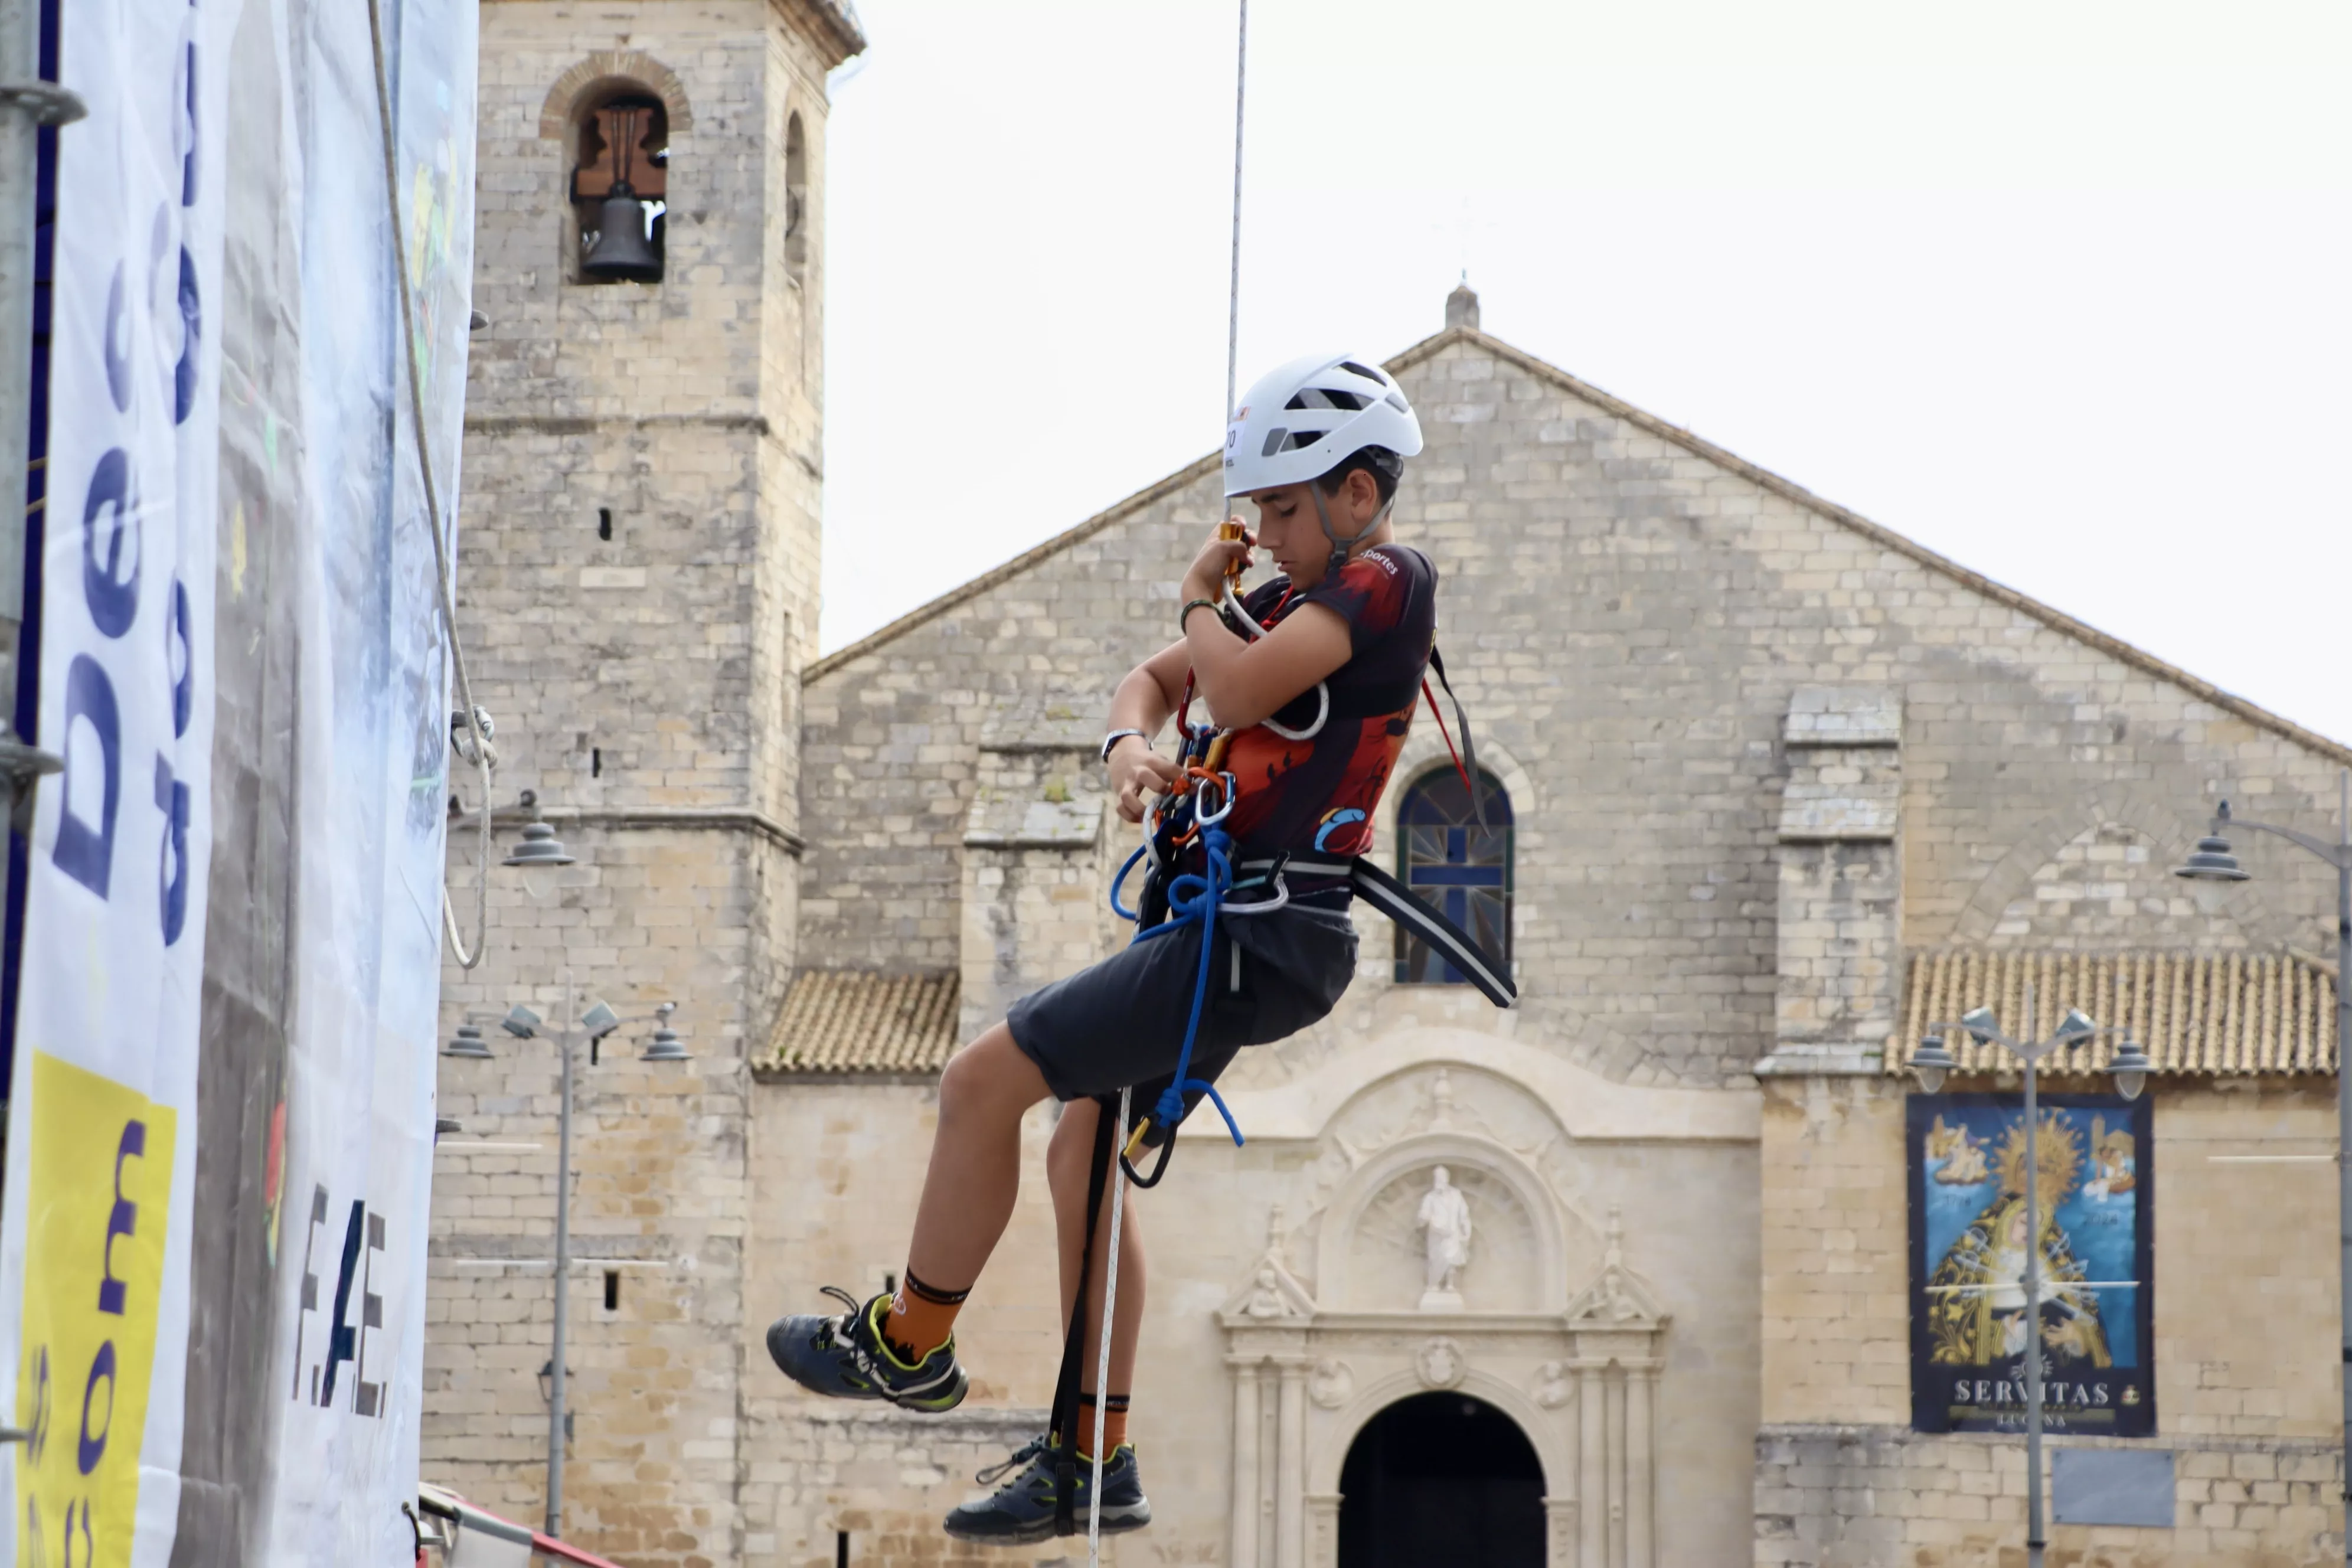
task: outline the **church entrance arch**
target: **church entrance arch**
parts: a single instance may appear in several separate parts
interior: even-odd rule
[[[1546,1562],[1545,1478],[1536,1450],[1512,1417],[1490,1404],[1457,1392],[1433,1392],[1404,1398],[1386,1406],[1360,1430],[1349,1448],[1341,1473],[1338,1568],[1448,1568],[1475,1562],[1484,1568],[1542,1568]]]

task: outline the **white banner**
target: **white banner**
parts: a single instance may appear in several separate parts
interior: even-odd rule
[[[58,137],[47,494],[38,566],[38,741],[65,758],[65,773],[40,788],[29,862],[0,1250],[0,1409],[30,1440],[1,1448],[16,1522],[0,1539],[0,1563],[164,1568],[179,1507],[199,1010],[212,816],[210,785],[222,190],[222,71],[237,0],[70,0],[58,16],[60,79],[88,103],[89,117]]]
[[[302,453],[283,605],[272,616],[299,645],[291,965],[269,1386],[279,1412],[250,1548],[273,1568],[386,1568],[411,1561],[415,1544],[400,1505],[414,1501],[418,1477],[451,700],[409,393],[394,258],[394,223],[407,255],[429,448],[446,521],[456,509],[470,302],[476,39],[471,0],[385,0],[383,11],[398,165],[396,195],[388,203],[366,5],[312,7],[280,42],[283,103],[299,106],[282,218],[236,208],[230,272],[239,275],[238,260],[299,222],[296,298],[277,305],[306,343],[291,437]]]

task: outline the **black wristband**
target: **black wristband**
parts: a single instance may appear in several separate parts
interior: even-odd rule
[[[1222,607],[1218,601],[1197,597],[1187,601],[1180,611],[1179,623],[1180,636],[1187,635],[1186,626],[1191,610],[1199,607],[1207,607],[1222,615]]]

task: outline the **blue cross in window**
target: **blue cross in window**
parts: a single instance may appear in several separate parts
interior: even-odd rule
[[[1486,829],[1479,828],[1468,792],[1457,773],[1448,768],[1424,776],[1407,793],[1399,815],[1405,886],[1503,960],[1507,957],[1512,814],[1509,800],[1490,777],[1485,781]],[[1405,938],[1400,946],[1398,979],[1453,984],[1466,984],[1466,976],[1415,939]]]

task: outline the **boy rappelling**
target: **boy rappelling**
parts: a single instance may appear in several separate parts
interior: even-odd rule
[[[1065,1105],[1048,1149],[1064,1313],[1073,1328],[1052,1433],[982,1479],[1006,1478],[992,1495],[947,1516],[950,1535],[1003,1544],[1045,1540],[1097,1510],[1103,1532],[1137,1529],[1151,1518],[1125,1427],[1146,1285],[1142,1239],[1131,1215],[1121,1225],[1109,1168],[1128,1099],[1147,1111],[1127,1152],[1160,1143],[1163,1168],[1175,1127],[1241,1048],[1286,1039],[1328,1015],[1353,978],[1358,943],[1348,909],[1358,891],[1431,939],[1500,1005],[1509,1004],[1510,982],[1469,940],[1361,858],[1433,660],[1436,572],[1424,554],[1394,542],[1390,514],[1404,462],[1423,449],[1416,416],[1391,377],[1366,363],[1339,355],[1295,361],[1259,381],[1232,416],[1224,453],[1225,496],[1254,503],[1255,530],[1228,526],[1204,544],[1180,584],[1179,638],[1129,672],[1113,696],[1102,755],[1122,818],[1148,824],[1138,940],[1114,955],[1024,997],[950,1060],[940,1081],[937,1131],[900,1288],[861,1303],[831,1287],[848,1312],[784,1317],[768,1331],[769,1350],[784,1373],[815,1393],[943,1413],[966,1394],[951,1329],[1013,1211],[1024,1113],[1049,1095]],[[1262,552],[1281,574],[1237,600],[1229,583]],[[1179,721],[1180,760],[1171,764],[1151,744],[1172,716]],[[1076,1353],[1098,1341],[1105,1294],[1114,1297],[1105,1356]],[[1097,1218],[1108,1213],[1113,1258],[1093,1258]]]

